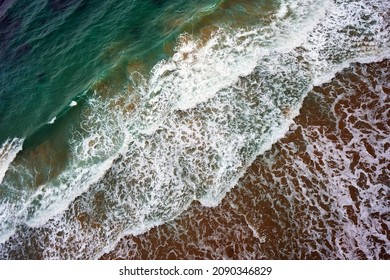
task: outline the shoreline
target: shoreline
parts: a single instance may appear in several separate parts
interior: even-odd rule
[[[386,224],[386,213],[379,213],[374,205],[368,205],[366,194],[371,192],[368,179],[376,185],[384,185],[390,182],[389,176],[384,169],[375,182],[375,168],[367,167],[367,153],[386,165],[386,151],[382,154],[373,147],[374,144],[364,140],[374,136],[380,127],[387,136],[389,127],[385,120],[379,121],[377,127],[372,127],[357,116],[353,116],[353,111],[361,110],[369,115],[374,111],[386,117],[386,112],[378,107],[380,97],[375,91],[381,87],[384,94],[389,94],[388,82],[390,75],[385,73],[390,66],[390,60],[365,64],[357,63],[339,73],[329,82],[320,87],[315,87],[305,99],[299,115],[294,119],[295,123],[285,137],[273,145],[272,149],[257,158],[236,187],[231,190],[217,207],[211,208],[205,207],[196,202],[175,220],[154,228],[144,234],[122,238],[113,251],[102,256],[101,259],[369,259],[365,251],[375,250],[373,259],[390,259],[389,250],[390,240],[381,238],[388,236],[390,232]],[[307,151],[307,141],[313,141],[310,146],[317,147],[316,137],[332,145],[335,153],[343,153],[351,157],[336,162],[322,151]],[[352,139],[350,134],[352,129],[363,132],[363,139],[360,146],[344,151]],[[371,224],[378,225],[377,231],[382,234],[374,235],[367,226]],[[354,174],[349,185],[343,176],[342,172]],[[356,230],[366,231],[365,236],[353,235]],[[366,221],[364,216],[368,211],[373,213]],[[342,169],[341,165],[348,166],[352,170]],[[368,238],[365,245],[362,240]],[[334,174],[334,178],[327,177]],[[336,174],[341,176],[338,180]],[[300,174],[298,168],[302,168]]]

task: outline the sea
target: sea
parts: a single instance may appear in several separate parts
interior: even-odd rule
[[[390,259],[390,1],[378,0],[30,0],[0,0],[0,259]]]

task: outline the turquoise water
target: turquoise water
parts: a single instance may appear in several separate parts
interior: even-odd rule
[[[313,87],[328,81],[351,63],[376,61],[389,57],[389,28],[385,12],[390,5],[379,1],[327,1],[311,0],[289,1],[222,0],[180,1],[66,0],[34,1],[10,0],[0,2],[0,80],[0,243],[0,258],[97,258],[114,247],[120,237],[129,234],[137,235],[177,217],[195,201],[209,207],[217,206],[254,160],[287,132],[299,110],[306,95]]]
[[[214,4],[215,1],[196,1],[195,5],[188,1],[75,1],[20,1],[4,1],[1,5],[2,18],[1,23],[2,38],[0,55],[1,59],[0,128],[0,141],[15,137],[24,138],[30,136],[66,108],[72,99],[80,97],[93,83],[100,79],[106,79],[115,67],[120,69],[133,60],[139,59],[152,66],[157,60],[167,57],[162,51],[163,43],[175,38],[182,26],[164,27],[167,17],[172,13],[176,16],[185,17],[189,21],[199,8]]]

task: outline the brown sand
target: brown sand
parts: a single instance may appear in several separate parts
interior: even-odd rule
[[[296,122],[284,138],[274,144],[271,150],[258,157],[238,184],[223,200],[219,206],[211,209],[195,203],[177,219],[155,228],[142,235],[123,237],[111,253],[103,255],[101,259],[337,259],[341,258],[364,259],[368,258],[390,259],[389,210],[377,211],[370,197],[364,195],[370,191],[370,184],[383,185],[375,194],[380,199],[390,200],[390,180],[388,168],[390,164],[388,155],[390,144],[384,144],[382,151],[376,150],[378,142],[390,134],[389,127],[390,60],[371,64],[366,67],[358,64],[354,67],[355,73],[350,68],[339,74],[329,83],[313,89],[306,98]],[[329,147],[330,156],[315,143],[319,139],[333,145]],[[353,142],[357,132],[362,133],[361,141]],[[348,159],[339,159],[336,155],[345,153]],[[307,147],[319,147],[310,153]],[[385,93],[385,100],[379,95],[378,91]],[[348,181],[344,175],[352,173]],[[357,117],[354,112],[365,112]],[[369,159],[378,163],[371,165]]]

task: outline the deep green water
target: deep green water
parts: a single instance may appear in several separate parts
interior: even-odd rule
[[[0,27],[1,37],[0,62],[0,142],[15,137],[24,138],[30,136],[55,117],[68,110],[67,105],[74,99],[83,99],[90,86],[99,80],[110,79],[111,74],[126,80],[125,66],[135,60],[140,60],[150,67],[159,60],[167,57],[162,48],[164,44],[175,39],[184,25],[171,26],[167,28],[166,22],[175,17],[184,17],[189,23],[200,9],[214,5],[216,1],[205,0],[199,1],[113,0],[52,0],[48,1],[44,0],[9,0],[1,2]]]

